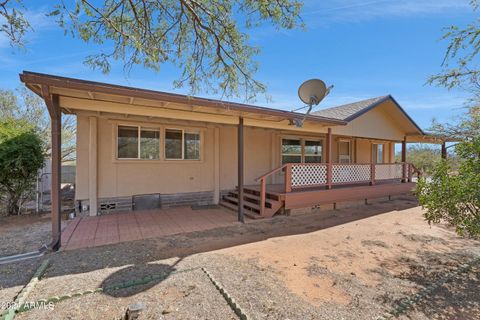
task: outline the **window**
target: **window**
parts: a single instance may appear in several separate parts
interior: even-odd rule
[[[141,129],[140,150],[141,155],[141,159],[158,160],[160,151],[159,142],[159,136],[160,134],[158,130],[145,129]]]
[[[184,158],[187,159],[196,160],[200,159],[200,135],[197,133],[189,133],[185,132],[184,137]]]
[[[303,143],[305,144],[304,149],[304,162],[307,163],[321,163],[322,161],[322,141],[311,141],[307,140]]]
[[[118,158],[138,158],[138,127],[118,126],[118,138],[117,142],[118,148]]]
[[[172,160],[200,160],[200,133],[196,132],[191,132],[183,130],[177,129],[166,129],[165,134],[165,158]]]
[[[350,141],[348,140],[340,140],[338,143],[338,147],[339,163],[350,163]]]
[[[136,126],[118,126],[117,137],[117,159],[141,159],[154,160],[159,159],[159,130],[143,128]]]
[[[298,163],[302,162],[302,147],[301,140],[297,139],[282,139],[282,164],[289,163]]]
[[[160,131],[155,129],[150,129],[133,126],[118,126],[117,139],[117,159],[136,159],[157,160],[160,155]]]
[[[323,144],[321,140],[314,140],[292,139],[282,139],[282,164],[289,163],[321,163],[323,158],[322,159]]]
[[[384,145],[382,144],[373,144],[372,147],[373,147],[372,152],[372,158],[375,163],[383,163],[384,161]]]

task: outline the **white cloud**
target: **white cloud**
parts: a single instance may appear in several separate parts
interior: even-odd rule
[[[467,101],[467,97],[451,93],[452,94],[438,94],[430,96],[426,96],[415,98],[409,97],[405,99],[401,99],[398,101],[405,109],[410,110],[430,110],[433,112],[440,109],[445,110],[457,111],[463,109]]]
[[[423,15],[428,15],[457,12],[463,12],[472,9],[468,0],[381,0],[363,1],[357,0],[353,1],[349,0],[333,0],[324,2],[320,6],[318,1],[312,1],[306,2],[303,12],[303,16],[309,25],[313,22],[324,24],[343,21],[346,22],[356,22],[388,17],[407,17]]]

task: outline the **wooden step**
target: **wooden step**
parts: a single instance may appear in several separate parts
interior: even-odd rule
[[[248,193],[244,193],[244,200],[249,199],[253,199],[258,201],[259,203],[260,201],[260,197],[261,196]],[[277,204],[281,202],[280,201],[268,198],[266,198],[265,201],[267,203],[272,207]],[[238,198],[238,191],[233,191],[229,194],[232,195],[237,198]]]
[[[259,211],[260,209],[260,205],[256,204],[252,202],[246,201],[244,200],[243,204],[245,205],[243,206],[252,209],[254,209]],[[223,196],[224,200],[227,200],[236,204],[237,206],[238,204],[238,199],[237,197],[229,196]]]
[[[244,215],[250,218],[255,219],[259,219],[264,218],[266,217],[262,217],[259,213],[248,210],[244,210]],[[220,205],[221,205],[236,212],[238,211],[238,206],[227,201],[222,200],[221,202],[220,200]]]
[[[258,196],[260,195],[260,191],[252,188],[244,187],[244,194],[252,195],[256,195]],[[278,201],[280,201],[280,195],[274,192],[270,192],[266,191],[266,198]],[[236,186],[234,191],[231,192],[237,192],[238,194],[238,186]]]

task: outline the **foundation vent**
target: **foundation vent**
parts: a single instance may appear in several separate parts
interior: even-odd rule
[[[98,207],[98,211],[101,215],[119,212],[132,210],[132,197],[116,197],[114,198],[103,198],[99,199]]]

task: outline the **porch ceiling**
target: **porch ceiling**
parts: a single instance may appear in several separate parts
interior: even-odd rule
[[[226,124],[238,124],[238,118],[243,117],[247,126],[253,126],[286,130],[307,131],[314,131],[321,127],[341,125],[345,125],[346,121],[311,115],[305,118],[304,128],[299,129],[291,124],[292,120],[304,118],[304,114],[250,105],[196,97],[108,84],[83,80],[29,72],[25,71],[20,76],[21,81],[31,90],[42,97],[42,87],[47,86],[51,94],[58,95],[60,106],[65,113],[75,113],[81,110],[86,111],[176,119],[208,122]]]

